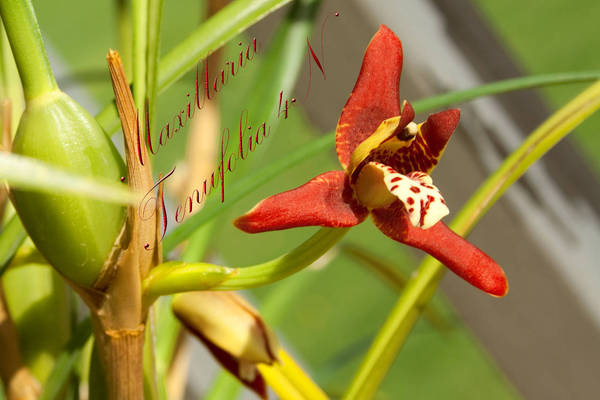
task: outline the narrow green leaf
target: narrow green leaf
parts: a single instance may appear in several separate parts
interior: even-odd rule
[[[161,59],[158,71],[158,93],[162,92],[193,67],[199,61],[204,59],[239,33],[285,4],[292,0],[235,0],[204,23],[182,42]],[[107,134],[112,134],[120,127],[115,104],[111,103],[104,108],[96,118]]]
[[[149,0],[132,0],[133,29],[132,76],[128,79],[132,79],[133,85],[133,96],[136,108],[139,110],[141,115],[144,108],[144,104],[147,94],[147,76],[148,32]]]
[[[92,330],[91,325],[91,320],[88,318],[79,323],[74,332],[65,349],[56,360],[54,367],[43,389],[40,400],[52,400],[57,399],[71,375],[83,348],[86,342],[90,339]]]
[[[0,278],[15,255],[17,251],[27,236],[27,235],[17,215],[15,213],[5,225],[0,235]]]
[[[504,93],[513,91],[558,85],[591,82],[600,79],[600,71],[583,71],[579,72],[573,72],[535,75],[503,80],[463,90],[452,91],[441,95],[434,96],[414,102],[413,106],[417,112],[428,110],[432,110],[447,106],[451,104],[457,104],[465,102],[481,97]]]
[[[9,186],[25,190],[38,191],[42,192],[79,195],[107,202],[122,204],[136,204],[141,197],[128,190],[124,184],[103,182],[72,174],[37,160],[27,157],[9,153],[0,153],[0,178],[8,181]]]

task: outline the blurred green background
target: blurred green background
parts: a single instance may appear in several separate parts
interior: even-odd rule
[[[311,372],[317,381],[335,397],[343,392],[371,341],[398,296],[393,288],[358,262],[339,250],[326,266],[319,269],[311,268],[284,281],[252,292],[251,298],[269,309],[269,320],[283,336],[283,340]],[[378,399],[412,398],[437,399],[507,399],[520,397],[443,297],[438,295],[433,306],[443,317],[445,326],[437,326],[426,320],[419,322],[380,391]],[[583,0],[574,8],[571,3],[558,0],[533,2],[474,0],[483,13],[527,72],[536,73],[594,69],[600,37],[596,33],[600,3],[590,0]],[[72,0],[34,1],[41,28],[53,53],[63,62],[56,74],[65,91],[83,87],[98,106],[98,110],[112,98],[112,89],[104,58],[108,48],[118,48],[114,2],[83,2]],[[234,229],[229,221],[268,195],[296,187],[321,172],[339,168],[333,149],[302,163],[257,190],[219,218],[211,240],[210,255],[231,265],[248,265],[278,256],[309,236],[316,229],[310,228],[250,236]],[[290,111],[290,116],[262,146],[269,146],[268,154],[259,160],[248,160],[258,167],[285,156],[290,151],[318,136],[303,112],[300,103]],[[421,255],[409,251],[382,235],[368,221],[350,232],[344,243],[367,248],[409,276]],[[205,14],[202,0],[165,1],[160,51],[165,53],[197,27]],[[220,92],[222,124],[235,132],[245,96],[260,64],[252,62]],[[186,105],[186,93],[193,91],[194,77],[187,74],[175,85],[159,96],[157,126],[161,126]],[[600,125],[600,116],[596,115],[581,127],[575,137],[591,163],[600,171],[598,129]],[[166,172],[185,155],[186,131],[175,134],[154,159],[155,173]],[[574,85],[544,90],[543,95],[553,107],[559,107],[582,88]],[[232,41],[225,54],[236,55],[236,41]],[[582,15],[579,6],[597,11]],[[259,38],[264,48],[268,47],[268,38]],[[236,177],[228,177],[228,185]]]

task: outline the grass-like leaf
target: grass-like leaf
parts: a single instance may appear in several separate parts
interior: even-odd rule
[[[27,236],[27,235],[17,215],[15,213],[11,218],[4,226],[0,236],[0,278],[15,255],[17,251]]]
[[[91,336],[92,332],[90,317],[89,317],[78,324],[64,351],[58,357],[43,389],[40,400],[53,400],[59,398],[61,393],[73,371],[84,345]]]
[[[103,182],[61,170],[53,166],[31,158],[9,153],[0,153],[0,179],[5,179],[11,188],[44,192],[55,194],[64,194],[77,195],[107,202],[123,204],[135,204],[140,200],[140,196],[132,192],[123,184]]]

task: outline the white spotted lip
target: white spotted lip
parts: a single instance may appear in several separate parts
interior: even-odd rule
[[[406,175],[400,174],[389,166],[376,162],[369,162],[361,171],[355,189],[360,202],[371,209],[385,207],[398,199],[402,202],[409,216],[410,221],[413,226],[425,229],[430,228],[445,216],[449,214],[449,210],[438,188],[433,185],[431,177],[422,171],[413,171]]]

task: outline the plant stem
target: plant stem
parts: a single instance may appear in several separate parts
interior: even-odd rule
[[[150,0],[148,8],[147,45],[147,62],[146,97],[148,102],[149,120],[150,131],[153,131],[155,116],[155,109],[157,90],[160,40],[160,33],[162,17],[163,0]]]
[[[93,312],[92,319],[97,350],[102,364],[107,385],[108,395],[109,400],[142,400],[144,396],[143,354],[144,336],[144,325],[134,329],[124,329],[114,330],[107,327]]]
[[[128,0],[116,0],[116,18],[118,26],[118,42],[119,46],[118,50],[121,56],[123,63],[126,76],[131,76],[132,72],[132,53],[133,49],[132,42],[132,19],[130,5]]]
[[[332,247],[348,232],[349,228],[322,228],[312,236],[289,253],[267,262],[248,267],[230,268],[204,263],[167,262],[154,268],[143,282],[143,290],[146,304],[151,304],[158,296],[197,290],[238,290],[261,286],[275,282],[295,273],[308,266],[322,256]]]
[[[133,64],[133,97],[135,102],[135,106],[139,113],[139,119],[143,122],[144,103],[146,98],[147,68],[147,55],[148,13],[148,0],[133,0],[132,4],[133,18],[133,56],[132,60]]]
[[[0,2],[0,13],[6,29],[23,85],[24,94],[27,101],[58,88],[47,57],[43,44],[37,20],[30,0],[17,0]]]
[[[467,235],[479,220],[500,197],[529,167],[580,123],[600,107],[600,81],[581,93],[544,122],[526,139],[520,147],[507,158],[497,171],[488,178],[467,203],[452,222],[451,227],[455,232],[463,236]],[[437,285],[446,270],[436,259],[426,257],[404,291],[377,335],[343,399],[369,399],[373,397],[421,312],[435,292]]]
[[[458,104],[482,97],[487,96],[500,94],[514,91],[558,85],[591,82],[600,79],[600,71],[582,71],[576,72],[558,73],[535,75],[502,80],[467,89],[453,91],[421,100],[416,101],[412,104],[416,112],[428,111],[454,104]]]
[[[282,256],[270,261],[250,267],[239,268],[236,274],[215,287],[211,290],[239,290],[261,286],[278,281],[297,272],[310,265],[315,261],[322,256],[338,242],[349,230],[349,228],[322,228],[314,234],[314,235],[290,252]]]

